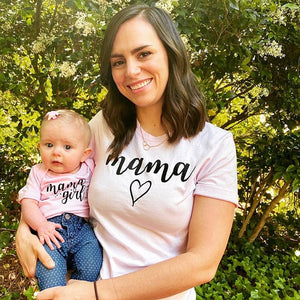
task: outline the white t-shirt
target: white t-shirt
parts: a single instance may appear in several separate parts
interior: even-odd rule
[[[188,227],[192,211],[194,195],[202,195],[227,201],[237,204],[237,186],[236,153],[232,134],[206,122],[205,128],[196,137],[189,139],[182,139],[177,145],[171,145],[165,140],[167,136],[155,137],[141,131],[139,124],[131,142],[122,152],[117,161],[109,160],[107,150],[112,140],[112,135],[100,111],[91,121],[94,156],[96,166],[91,182],[89,192],[90,215],[96,220],[95,232],[103,247],[104,257],[101,273],[101,279],[110,278],[129,273],[176,256],[186,250]],[[178,300],[192,300],[196,299],[194,288],[167,299]],[[143,147],[143,136],[150,145],[159,145],[146,151]]]

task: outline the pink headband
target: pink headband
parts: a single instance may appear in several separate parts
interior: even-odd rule
[[[46,116],[48,120],[54,120],[61,115],[60,114],[58,111],[51,111],[47,113],[45,117],[46,119]]]

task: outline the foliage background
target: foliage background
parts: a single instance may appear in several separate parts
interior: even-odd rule
[[[206,97],[207,109],[212,123],[233,132],[237,146],[240,206],[237,212],[233,232],[229,246],[216,277],[212,282],[196,288],[200,299],[300,299],[299,254],[299,123],[299,63],[300,59],[299,2],[295,0],[218,0],[214,1],[198,0],[142,1],[164,8],[171,14],[190,53],[192,68]],[[13,247],[14,232],[17,227],[19,218],[19,207],[15,200],[18,190],[24,184],[31,166],[39,160],[37,147],[40,118],[49,110],[66,107],[74,109],[89,119],[97,112],[99,103],[106,92],[100,84],[98,59],[101,41],[108,21],[115,12],[126,5],[140,1],[120,0],[1,0],[0,5],[0,211],[0,243],[2,251],[0,257],[3,262],[8,256],[16,256]],[[18,290],[13,291],[4,286],[0,290],[3,299],[31,298],[35,288],[30,284],[25,289],[27,297]]]

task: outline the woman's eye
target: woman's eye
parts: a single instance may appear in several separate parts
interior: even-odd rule
[[[117,67],[121,66],[124,62],[123,60],[118,60],[120,61],[115,61],[111,62],[111,66],[113,67]]]
[[[71,146],[70,145],[66,145],[65,148],[67,150],[71,149]]]
[[[152,53],[149,51],[145,51],[141,53],[140,52],[140,57],[143,58],[144,58],[150,55]]]

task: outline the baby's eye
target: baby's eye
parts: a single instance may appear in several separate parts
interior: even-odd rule
[[[66,145],[65,148],[66,150],[70,150],[71,148],[71,146],[70,145]]]
[[[50,148],[54,146],[53,145],[52,143],[46,143],[46,147]]]

